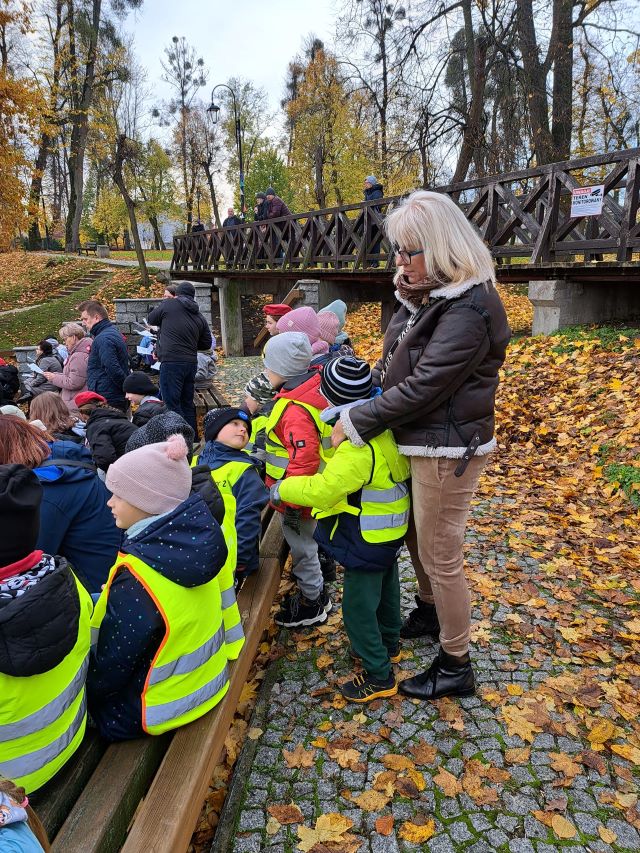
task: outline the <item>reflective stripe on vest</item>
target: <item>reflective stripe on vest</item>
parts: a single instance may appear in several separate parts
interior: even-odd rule
[[[289,454],[276,435],[275,430],[282,417],[287,406],[295,405],[305,409],[310,415],[318,433],[320,448],[320,472],[324,469],[326,462],[335,452],[331,442],[332,427],[320,419],[320,410],[310,404],[285,398],[279,398],[276,402],[268,418],[266,425],[266,474],[274,480],[281,479],[289,464]]]
[[[14,677],[0,673],[0,775],[11,779],[29,792],[35,791],[51,779],[73,754],[80,744],[86,727],[86,709],[85,682],[89,663],[90,621],[93,604],[90,595],[74,575],[79,601],[78,634],[73,648],[59,664],[48,671],[27,677]]]
[[[233,660],[237,659],[244,644],[244,633],[235,592],[235,572],[237,560],[237,534],[235,526],[236,502],[232,492],[233,487],[245,471],[254,466],[252,462],[230,461],[211,471],[211,476],[218,487],[224,503],[225,511],[221,527],[227,547],[227,558],[217,577],[221,598],[222,613],[225,630],[225,641],[228,659]],[[192,467],[198,464],[198,456],[192,459]]]
[[[165,634],[149,668],[142,692],[142,727],[147,733],[156,735],[178,727],[199,718],[217,704],[228,689],[227,653],[225,644],[220,591],[217,577],[196,587],[183,587],[173,582],[138,558],[130,554],[119,554],[116,562],[112,568],[106,585],[95,607],[91,625],[99,628],[106,612],[111,585],[119,570],[127,569],[143,586],[158,608],[165,625]]]

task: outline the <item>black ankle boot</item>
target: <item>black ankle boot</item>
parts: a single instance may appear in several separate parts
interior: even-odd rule
[[[424,602],[417,596],[415,596],[416,606],[410,613],[400,629],[400,637],[404,639],[411,639],[424,636],[429,636],[435,639],[439,638],[440,627],[436,610],[435,605]]]
[[[475,678],[468,653],[461,657],[452,656],[440,649],[438,655],[427,671],[401,682],[399,686],[400,693],[410,697],[426,700],[431,700],[449,696],[456,696],[461,697],[475,695]]]
[[[328,583],[335,582],[337,578],[336,569],[336,562],[334,558],[323,549],[320,546],[318,550],[318,555],[324,583]]]

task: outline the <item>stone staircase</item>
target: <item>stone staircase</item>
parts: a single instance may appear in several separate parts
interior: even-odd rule
[[[50,297],[50,301],[62,298],[90,285],[104,281],[106,277],[111,275],[113,271],[103,268],[96,268],[87,272],[73,282],[68,284],[62,289],[56,292]]]

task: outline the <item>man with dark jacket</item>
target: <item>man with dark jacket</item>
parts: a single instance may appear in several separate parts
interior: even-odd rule
[[[241,218],[235,214],[233,207],[229,207],[227,212],[227,216],[222,223],[223,228],[236,226],[242,224]]]
[[[364,181],[364,201],[370,201],[383,198],[384,194],[383,187],[374,175],[368,175]],[[381,242],[379,239],[371,245],[371,255],[379,255]],[[379,267],[379,259],[369,261],[368,266],[375,267]],[[380,213],[380,206],[373,205],[368,209],[372,212]],[[372,224],[372,231],[379,231],[380,229]]]
[[[128,406],[123,389],[124,380],[130,371],[128,354],[125,340],[116,326],[110,321],[105,307],[99,301],[89,300],[79,304],[82,323],[91,334],[94,340],[90,351],[87,366],[87,385],[88,389],[102,395],[110,405],[125,412]]]
[[[281,198],[276,195],[275,191],[272,187],[268,187],[266,191],[266,199],[268,203],[268,218],[272,219],[274,218],[291,215],[291,212],[288,207]]]
[[[192,283],[183,281],[178,284],[175,299],[164,299],[150,314],[148,318],[149,325],[159,326],[158,355],[161,363],[160,372],[160,390],[162,398],[168,409],[181,415],[192,427],[197,435],[196,413],[193,400],[198,351],[206,351],[212,347],[212,338],[210,329],[195,300],[195,289]]]
[[[291,215],[291,211],[281,198],[276,195],[275,191],[272,187],[268,187],[266,191],[266,199],[268,203],[268,209],[267,218],[272,219]],[[272,225],[272,242],[276,258],[280,259],[284,257],[284,249],[282,243],[288,238],[288,222]]]

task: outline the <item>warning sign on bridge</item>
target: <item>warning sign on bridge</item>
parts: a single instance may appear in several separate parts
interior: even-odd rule
[[[604,197],[604,185],[596,185],[592,186],[575,188],[572,190],[571,209],[570,215],[573,219],[575,217],[596,216],[602,213]]]

